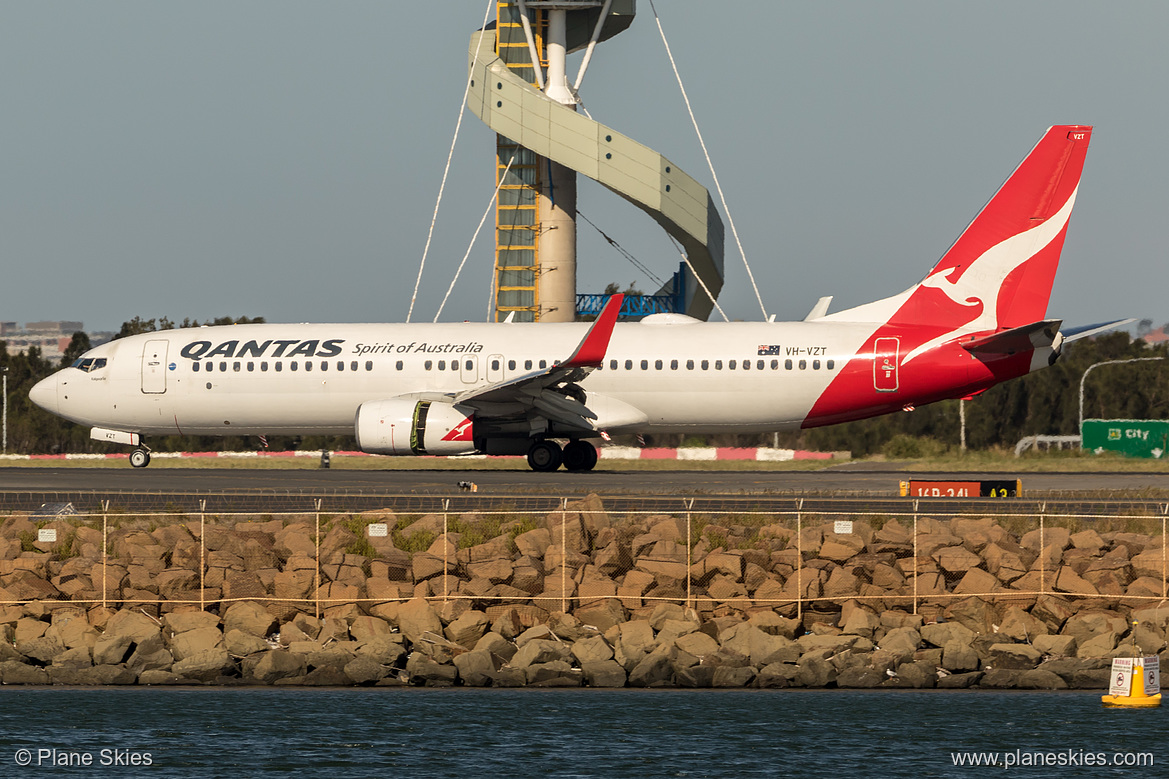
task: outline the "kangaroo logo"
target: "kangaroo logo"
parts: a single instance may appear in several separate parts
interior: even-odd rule
[[[918,285],[939,290],[960,307],[970,309],[980,308],[977,314],[966,322],[918,346],[906,355],[903,364],[934,347],[951,339],[961,330],[974,331],[998,330],[997,304],[1006,278],[1013,272],[1049,245],[1067,225],[1078,191],[1078,185],[1057,213],[1036,227],[1014,235],[991,247],[969,264],[940,270],[929,275]],[[993,298],[988,305],[987,298]]]

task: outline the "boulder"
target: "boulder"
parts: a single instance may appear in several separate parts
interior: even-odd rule
[[[546,663],[529,665],[525,670],[525,676],[528,687],[580,687],[584,678],[581,670],[572,668],[566,661],[556,660]]]
[[[1019,676],[1015,685],[1019,689],[1042,689],[1051,690],[1068,688],[1068,684],[1058,675],[1048,670],[1038,668],[1024,671]]]
[[[246,634],[263,639],[278,631],[278,625],[272,614],[259,604],[254,602],[245,601],[233,603],[227,607],[223,617],[223,630],[225,634],[233,630],[238,630]]]
[[[180,661],[198,654],[222,650],[226,653],[223,646],[223,634],[215,627],[202,627],[172,636],[169,642],[169,647],[176,660]]]
[[[996,669],[1026,670],[1036,668],[1043,654],[1032,646],[1021,644],[997,643],[990,646],[989,651],[989,661],[991,666]]]
[[[570,650],[572,655],[582,667],[587,663],[612,660],[614,653],[612,648],[602,636],[594,636],[580,639],[573,643]]]
[[[714,670],[711,686],[715,688],[741,688],[750,685],[757,675],[755,669],[749,666],[735,668],[729,667],[719,667]]]
[[[669,686],[673,680],[673,673],[672,664],[667,653],[662,651],[655,651],[640,660],[629,673],[628,684],[632,687],[652,687]]]
[[[542,639],[535,639],[524,644],[509,661],[510,668],[524,669],[533,664],[551,662],[555,660],[567,660],[571,658],[571,651],[566,645],[558,641],[553,641]]]
[[[427,601],[419,598],[414,598],[402,605],[398,612],[398,621],[399,629],[411,643],[418,643],[425,634],[443,635],[443,626],[437,614]]]
[[[102,635],[95,643],[92,650],[92,655],[96,664],[116,664],[125,662],[131,652],[132,640],[130,636],[124,635],[111,635],[107,633]]]
[[[470,650],[487,631],[489,626],[489,621],[487,616],[484,612],[471,610],[465,612],[446,627],[445,634],[449,640]]]
[[[581,664],[581,670],[585,685],[597,688],[619,688],[625,686],[627,678],[626,670],[613,659],[586,662]]]
[[[190,611],[173,611],[166,614],[163,618],[163,622],[175,635],[198,629],[207,628],[217,629],[220,621],[216,615],[201,610],[192,610]]]
[[[214,681],[227,672],[234,669],[234,665],[224,648],[201,651],[175,663],[171,669],[174,674],[191,679],[202,681]]]
[[[343,667],[344,674],[355,684],[371,684],[381,680],[389,674],[389,670],[375,659],[367,655],[359,655]]]
[[[264,639],[238,629],[233,628],[224,635],[224,644],[226,649],[231,656],[242,657],[260,652],[268,651],[270,647]]]
[[[1046,655],[1061,657],[1073,657],[1076,653],[1077,644],[1076,639],[1072,636],[1044,634],[1036,637],[1032,643],[1035,649]]]
[[[458,671],[459,676],[467,686],[478,687],[490,686],[499,667],[493,655],[488,651],[479,649],[456,656],[453,661]]]

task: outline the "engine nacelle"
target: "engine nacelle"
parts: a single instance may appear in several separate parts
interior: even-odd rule
[[[355,422],[355,430],[358,446],[363,452],[391,455],[441,455],[466,454],[476,451],[472,436],[473,410],[462,411],[449,403],[396,398],[363,403],[358,409]]]

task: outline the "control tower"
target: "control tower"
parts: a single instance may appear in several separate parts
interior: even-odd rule
[[[496,167],[497,198],[494,291],[496,320],[558,322],[573,321],[577,312],[576,269],[576,173],[590,177],[648,213],[681,245],[688,261],[656,295],[626,301],[634,313],[660,300],[667,309],[705,319],[714,307],[702,284],[716,297],[723,283],[723,225],[708,191],[661,154],[577,112],[577,93],[597,45],[630,27],[635,13],[635,0],[499,0],[496,23],[473,34],[470,45],[468,107],[497,134]],[[566,63],[567,53],[586,49],[579,72],[570,84]]]

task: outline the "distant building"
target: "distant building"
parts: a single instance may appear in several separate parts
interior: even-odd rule
[[[50,360],[60,360],[76,332],[84,332],[84,323],[79,321],[42,321],[26,323],[25,328],[20,328],[16,322],[0,322],[0,336],[6,343],[8,353],[13,354],[26,353],[29,348],[35,346],[39,348],[44,358]],[[116,333],[102,331],[88,334],[92,346],[110,341]]]
[[[1169,327],[1169,323],[1157,329],[1149,331],[1139,336],[1139,340],[1144,341],[1147,346],[1154,346],[1169,341],[1169,334],[1165,331]]]

